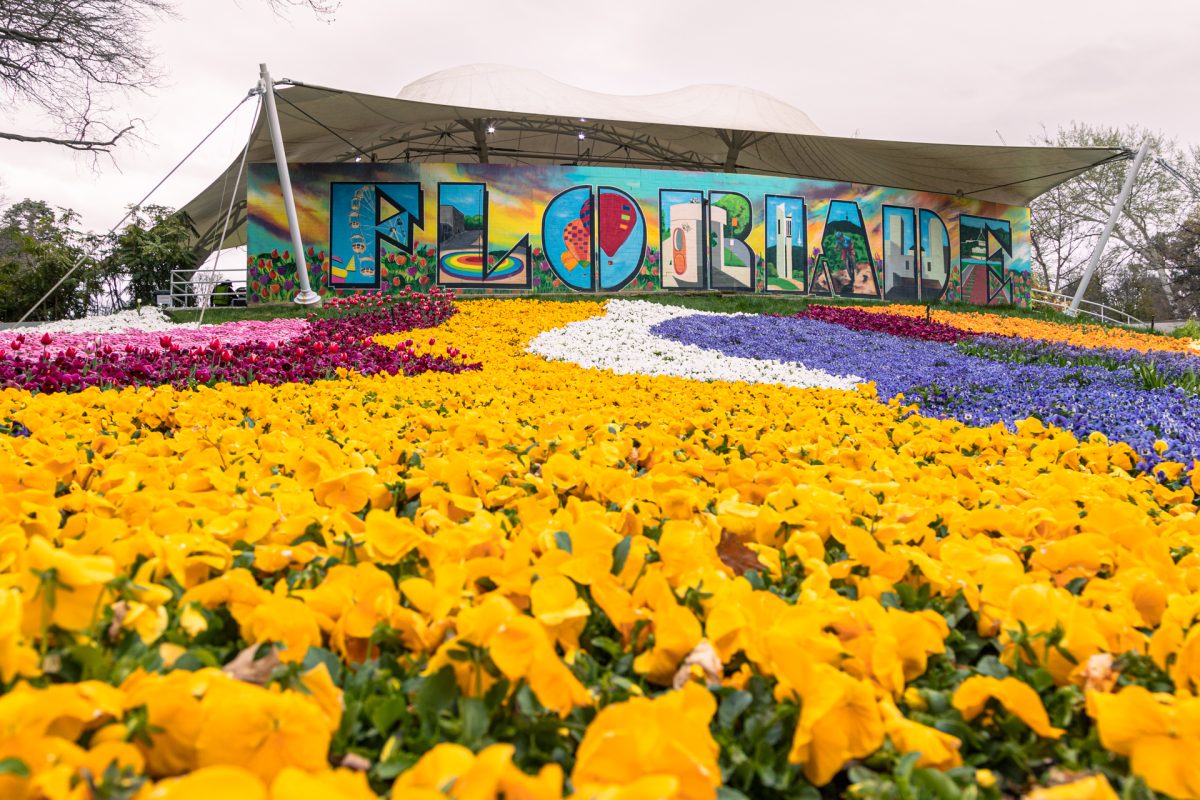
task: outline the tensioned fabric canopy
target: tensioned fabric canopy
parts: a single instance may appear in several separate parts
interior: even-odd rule
[[[657,95],[617,96],[581,90],[529,70],[475,64],[432,74],[409,85],[395,98],[289,82],[277,89],[278,109],[288,163],[362,161],[583,165],[733,172],[839,181],[956,195],[1013,205],[1028,205],[1033,198],[1094,166],[1129,155],[1122,149],[986,146],[883,141],[825,135],[802,111],[761,92],[734,86],[693,86]],[[200,234],[196,253],[201,259],[214,249],[245,244],[245,176],[236,187],[237,161],[185,207]],[[274,160],[267,119],[261,112],[250,138],[248,162]],[[225,241],[218,245],[231,190],[239,193]]]

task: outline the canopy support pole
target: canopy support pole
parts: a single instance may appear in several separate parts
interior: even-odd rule
[[[478,155],[479,163],[484,164],[489,163],[489,151],[487,137],[487,122],[482,119],[475,119],[469,124],[473,133]]]
[[[1077,316],[1079,307],[1085,292],[1098,266],[1108,240],[1118,221],[1131,194],[1137,175],[1150,147],[1151,140],[1148,136],[1143,142],[1127,172],[1124,185],[1113,205],[1109,217],[1096,244],[1072,301],[1066,312],[1069,316]]]
[[[276,105],[274,84],[271,78],[266,63],[261,63],[260,68],[260,76],[282,195],[287,216],[300,290],[294,298],[294,302],[301,305],[319,305],[322,297],[311,289],[305,254],[286,157]]]

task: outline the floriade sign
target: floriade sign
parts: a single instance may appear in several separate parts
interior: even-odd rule
[[[865,297],[893,300],[955,300],[982,304],[1029,304],[1029,209],[946,195],[848,183],[755,175],[569,166],[522,167],[484,164],[346,164],[296,164],[291,171],[313,285],[326,294],[439,286],[471,292],[637,292],[713,290]],[[249,176],[249,297],[254,303],[289,299],[296,292],[295,269],[275,165],[253,164]]]

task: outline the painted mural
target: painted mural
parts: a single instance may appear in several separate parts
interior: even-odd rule
[[[1030,284],[1029,209],[937,194],[845,183],[738,174],[566,166],[522,167],[480,164],[292,164],[291,173],[312,285],[323,294],[442,286],[468,293],[636,293],[672,291],[791,293],[904,301],[959,301],[977,304],[1028,304]],[[252,302],[280,302],[299,291],[274,164],[252,164],[248,175],[249,245],[248,296]]]

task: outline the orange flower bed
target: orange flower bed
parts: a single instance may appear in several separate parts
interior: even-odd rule
[[[1159,351],[1199,354],[1192,340],[1166,337],[1119,328],[1085,324],[1077,325],[999,315],[985,312],[967,312],[934,310],[930,316],[934,321],[974,333],[1015,336],[1061,342],[1084,347],[1133,349],[1142,352]],[[863,307],[863,311],[909,317],[923,317],[927,314],[924,306],[891,305],[878,307]]]

